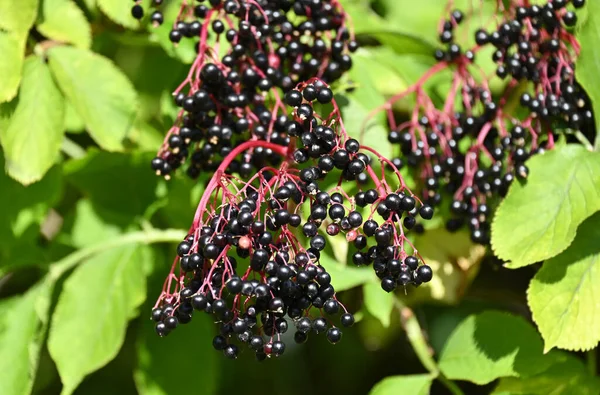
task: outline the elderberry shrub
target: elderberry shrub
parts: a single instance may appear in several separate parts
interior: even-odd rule
[[[346,26],[346,15],[337,0],[251,0],[227,0],[195,5],[183,2],[181,15],[189,17],[177,20],[169,38],[176,44],[185,39],[195,40],[198,54],[187,78],[174,93],[175,104],[181,108],[175,125],[170,129],[160,150],[151,165],[157,174],[167,177],[189,159],[187,174],[194,179],[202,172],[215,170],[221,161],[237,146],[248,140],[266,140],[286,147],[288,143],[282,129],[281,112],[284,108],[279,96],[300,82],[315,77],[331,83],[352,67],[350,53],[358,48]],[[247,176],[266,165],[278,165],[278,158],[258,150],[231,164],[229,172]],[[220,57],[211,50],[212,42],[218,42],[224,54]],[[163,21],[159,10],[152,13],[152,20],[155,24]],[[140,16],[141,5],[135,4],[133,12]]]
[[[453,217],[446,222],[448,230],[455,231],[466,225],[470,229],[472,241],[483,244],[489,243],[491,209],[505,196],[511,183],[516,179],[526,180],[529,172],[525,162],[532,156],[553,148],[560,129],[577,130],[589,137],[594,134],[594,119],[589,98],[574,78],[575,60],[579,52],[579,46],[570,30],[577,20],[576,13],[565,8],[569,1],[557,0],[542,5],[518,6],[512,3],[498,27],[490,31],[479,29],[474,35],[475,47],[466,51],[455,41],[456,31],[467,15],[456,9],[443,24],[439,39],[447,47],[434,52],[439,63],[426,75],[424,81],[439,71],[448,68],[454,68],[453,87],[443,105],[437,107],[422,90],[416,90],[417,104],[409,121],[397,125],[394,121],[390,122],[389,142],[399,145],[400,155],[392,161],[398,167],[407,166],[414,169],[417,179],[421,179],[421,195],[430,206],[438,206],[444,201],[443,196],[450,195],[449,210]],[[481,83],[480,74],[471,74],[477,67],[475,53],[485,46],[494,46],[493,60],[496,64],[496,77],[508,80],[505,91],[500,97],[494,97],[485,78]],[[525,91],[520,96],[521,108],[515,111],[507,107],[507,98],[518,86]],[[585,3],[579,0],[577,7]]]
[[[338,314],[341,326],[351,326],[355,319],[338,300],[328,272],[319,262],[330,237],[344,237],[355,249],[352,260],[355,265],[372,265],[386,293],[411,284],[415,286],[431,280],[432,272],[416,252],[404,234],[414,227],[418,218],[427,220],[433,217],[433,207],[422,203],[408,190],[397,169],[390,172],[400,187],[392,189],[394,182],[384,173],[378,178],[372,166],[370,153],[383,163],[390,162],[373,150],[347,135],[331,90],[323,81],[314,79],[285,94],[285,102],[293,108],[284,125],[290,140],[286,147],[263,141],[247,141],[231,152],[215,172],[199,204],[189,236],[179,244],[175,264],[152,314],[158,335],[165,336],[179,325],[190,321],[195,310],[213,314],[221,331],[212,344],[227,357],[235,359],[244,347],[251,349],[259,360],[283,354],[285,347],[281,335],[295,326],[294,341],[304,343],[311,333],[323,333],[332,344],[338,342],[343,335],[333,319]],[[256,148],[270,149],[282,158],[279,168],[263,167],[250,177],[242,179],[225,171],[236,157]],[[317,104],[334,108],[327,116],[319,115]],[[408,255],[407,246],[414,252]]]

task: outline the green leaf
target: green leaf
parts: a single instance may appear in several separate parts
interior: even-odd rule
[[[54,47],[48,51],[50,67],[61,90],[80,115],[93,139],[103,148],[110,151],[123,150],[123,140],[126,136],[133,122],[137,109],[137,95],[132,85],[125,75],[108,59],[89,51],[71,47]]]
[[[338,262],[332,257],[327,254],[321,254],[320,262],[327,270],[331,277],[331,283],[337,292],[344,291],[364,284],[374,279],[374,272],[368,268],[360,268],[343,264]]]
[[[573,394],[584,395],[597,395],[600,391],[600,379],[591,375],[585,365],[576,357],[565,353],[560,356],[560,360],[542,373],[526,378],[505,378],[501,379],[498,385],[493,391],[492,395],[545,395],[549,394],[558,395],[569,395]]]
[[[77,267],[65,283],[53,316],[48,341],[49,352],[55,362],[63,384],[63,394],[72,394],[86,375],[102,367],[116,356],[124,340],[128,321],[137,315],[137,309],[146,298],[146,280],[142,268],[145,260],[150,259],[147,246],[133,245],[111,249],[95,255]]]
[[[350,73],[352,80],[357,84],[357,89],[351,93],[342,95],[336,95],[336,99],[340,107],[342,113],[344,125],[348,134],[355,137],[363,144],[367,145],[376,150],[383,156],[390,158],[392,151],[392,147],[387,138],[387,124],[385,112],[379,112],[373,116],[365,123],[367,116],[377,107],[385,103],[385,98],[375,87],[375,77],[371,77],[370,67],[373,62],[369,60],[368,52],[362,51],[356,59],[353,67]],[[386,72],[378,74],[389,76]]]
[[[0,84],[0,103],[8,101],[15,97],[21,80],[24,56],[24,49],[25,39],[19,39],[16,34],[0,31],[0,51],[3,55],[0,58],[0,74],[2,77],[2,84]]]
[[[151,170],[149,164],[153,155],[152,153],[136,153],[130,154],[114,153],[92,150],[84,158],[68,162],[65,167],[66,179],[87,196],[88,196],[96,209],[106,210],[115,215],[114,222],[125,226],[130,225],[131,219],[144,214],[146,210],[155,200],[155,193],[159,179]]]
[[[75,109],[72,104],[67,101],[65,108],[65,127],[66,131],[73,133],[82,133],[85,129],[85,125],[83,121]]]
[[[363,291],[364,305],[368,312],[380,321],[384,327],[389,327],[391,320],[391,313],[394,307],[394,293],[387,293],[381,289],[380,281],[370,281],[363,286]]]
[[[82,199],[77,202],[75,209],[73,226],[70,230],[71,238],[71,242],[74,247],[80,248],[88,246],[117,237],[123,231],[120,227],[116,225],[108,223],[95,211],[91,202],[87,199]]]
[[[398,21],[387,20],[382,18],[374,12],[367,2],[362,1],[360,2],[348,2],[348,4],[344,4],[344,9],[352,18],[352,22],[355,32],[359,38],[367,36],[377,39],[380,43],[387,47],[392,48],[395,52],[403,54],[422,54],[431,55],[436,47],[413,31],[401,28],[401,24],[397,23]]]
[[[19,0],[17,4],[14,0],[0,0],[0,28],[7,31],[18,33],[18,36],[24,38],[34,22],[38,11],[38,0]]]
[[[531,281],[528,291],[528,302],[537,325],[545,342],[545,351],[556,347],[572,350],[588,350],[597,346],[600,339],[600,332],[589,328],[600,328],[600,293],[598,289],[600,282],[600,213],[597,213],[582,223],[578,229],[576,238],[568,249],[559,255],[545,262],[541,269]]]
[[[60,92],[53,82],[49,68],[43,60],[36,56],[30,56],[25,60],[23,75],[23,79],[19,93],[18,104],[7,129],[0,130],[0,140],[5,153],[5,167],[9,174],[23,184],[27,185],[40,180],[56,161],[59,153],[64,131],[64,100]]]
[[[219,363],[222,357],[219,353],[215,352],[211,345],[214,334],[214,325],[206,315],[197,315],[190,324],[180,326],[174,335],[162,338],[157,335],[154,329],[154,323],[148,319],[141,320],[141,332],[138,338],[137,349],[138,364],[135,369],[134,374],[135,382],[140,395],[158,395],[181,394],[189,392],[189,382],[181,379],[181,366],[197,367],[201,355],[202,366],[194,370],[194,380],[202,385],[201,394],[212,394],[216,392],[219,379]],[[176,363],[166,363],[166,361],[176,361]],[[142,317],[146,312],[142,312]]]
[[[513,183],[506,197],[500,205],[493,219],[491,245],[497,257],[510,262],[506,265],[511,268],[517,268],[550,258],[565,250],[571,243],[575,236],[577,228],[582,221],[600,209],[600,154],[588,151],[580,145],[565,145],[543,155],[535,156],[527,162],[530,174],[526,183]]]
[[[421,374],[417,375],[391,376],[384,379],[379,382],[373,387],[369,393],[369,395],[397,395],[401,394],[422,395],[428,395],[430,392],[430,388],[434,378],[432,375],[426,374]]]
[[[19,395],[31,393],[38,363],[39,354],[43,340],[43,326],[37,313],[35,303],[42,294],[43,288],[39,286],[35,286],[23,295],[0,301],[0,381],[3,395]]]
[[[114,0],[97,0],[98,7],[113,21],[125,27],[133,29],[139,28],[140,22],[131,16],[131,9],[134,3],[130,1]],[[147,11],[149,7],[145,7],[145,11]]]
[[[479,265],[485,254],[486,250],[484,246],[473,244],[467,231],[451,233],[444,228],[427,229],[424,234],[416,237],[414,244],[419,247],[418,251],[423,258],[425,263],[430,266],[435,274],[431,281],[411,291],[408,296],[411,303],[434,300],[450,304],[458,303],[479,271]]]
[[[505,313],[493,311],[487,311],[480,314],[469,316],[457,326],[447,341],[441,354],[439,364],[440,369],[449,379],[466,380],[481,385],[487,384],[498,378],[510,376],[517,377],[535,374],[545,370],[552,362],[552,357],[542,355],[542,341],[535,329],[522,318]]]
[[[40,20],[37,25],[37,29],[44,35],[52,40],[69,43],[81,48],[88,49],[91,44],[91,28],[82,10],[78,7],[76,3],[70,0],[43,0],[42,13]]]
[[[587,16],[583,22],[578,25],[577,38],[581,46],[581,52],[577,61],[576,74],[576,78],[586,91],[592,102],[593,106],[594,114],[600,114],[600,88],[597,83],[598,72],[600,69],[600,54],[597,50],[597,46],[600,39],[600,3],[594,0],[586,2]],[[600,134],[597,133],[595,145],[596,150],[600,150]],[[600,130],[600,116],[596,116],[596,130]]]

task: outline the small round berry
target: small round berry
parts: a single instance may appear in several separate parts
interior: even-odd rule
[[[294,333],[294,341],[298,344],[302,344],[306,342],[308,338],[308,337],[307,333],[298,331]]]
[[[161,322],[160,322],[156,324],[155,329],[156,333],[161,337],[167,336],[170,332],[170,330],[166,325],[165,323]]]
[[[158,322],[162,320],[163,316],[163,310],[159,308],[156,308],[152,310],[152,312],[151,319],[156,322]]]
[[[136,19],[142,19],[143,15],[144,15],[144,11],[142,6],[138,4],[137,4],[133,6],[131,10],[131,15]]]
[[[334,299],[328,299],[325,303],[323,308],[326,313],[332,315],[336,314],[339,310],[339,303]]]
[[[285,349],[285,343],[284,343],[280,341],[277,341],[273,342],[271,350],[272,354],[273,355],[277,356],[281,356],[284,353]]]
[[[229,344],[223,349],[223,353],[227,358],[232,359],[237,359],[237,358],[239,351],[238,347],[237,346],[233,344]]]
[[[409,269],[413,271],[417,269],[418,267],[418,262],[419,262],[417,258],[413,256],[407,256],[404,261],[404,262],[408,267]]]
[[[383,290],[389,293],[390,292],[394,291],[396,288],[396,282],[394,278],[390,277],[386,277],[382,279],[381,286]]]
[[[433,275],[431,268],[427,265],[423,265],[417,268],[417,275],[419,279],[423,282],[428,282],[432,279]]]
[[[420,217],[426,220],[428,220],[432,219],[434,212],[433,208],[429,205],[425,204],[424,205],[423,204],[419,210]]]
[[[312,324],[312,329],[318,334],[324,332],[327,328],[327,323],[325,319],[321,317],[315,319]]]
[[[213,342],[212,343],[214,348],[219,351],[224,350],[227,346],[227,341],[224,336],[218,335],[213,338]]]
[[[330,88],[326,88],[324,87],[319,90],[317,94],[317,98],[318,102],[322,104],[326,104],[331,102],[333,98],[333,93]]]
[[[172,43],[178,43],[181,41],[182,35],[180,31],[178,30],[172,30],[169,35],[169,38]]]
[[[342,336],[342,331],[335,327],[331,327],[333,328],[328,329],[326,336],[329,342],[333,344],[337,343],[341,340]]]
[[[192,304],[193,308],[199,311],[201,311],[205,310],[208,304],[208,300],[205,295],[197,294],[199,295],[195,295],[192,299]]]
[[[355,323],[355,319],[353,315],[349,313],[346,313],[342,315],[340,320],[343,327],[350,327]]]

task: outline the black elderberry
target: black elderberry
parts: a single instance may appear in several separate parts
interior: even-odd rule
[[[390,277],[384,277],[382,280],[381,285],[382,289],[386,292],[391,292],[396,289],[396,281],[394,278]]]
[[[430,267],[426,265],[422,265],[418,267],[416,272],[418,277],[421,282],[428,282],[432,279],[433,275],[433,273]]]
[[[136,19],[142,19],[143,15],[144,15],[144,11],[142,6],[138,4],[137,4],[133,6],[131,10],[131,15]]]

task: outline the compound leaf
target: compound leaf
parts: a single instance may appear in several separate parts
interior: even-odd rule
[[[441,353],[439,364],[440,369],[449,379],[466,380],[482,385],[489,383],[498,378],[510,376],[517,377],[535,374],[544,370],[552,363],[552,357],[542,355],[542,341],[536,330],[522,318],[505,313],[494,311],[487,311],[480,314],[468,316],[457,326],[448,339]]]
[[[530,175],[526,183],[514,182],[506,197],[500,205],[495,215],[492,226],[492,247],[497,256],[509,262],[507,266],[511,268],[517,268],[550,258],[565,250],[571,243],[581,222],[600,209],[600,153],[589,152],[581,145],[565,145],[543,155],[537,155],[527,162],[530,170]]]
[[[116,356],[124,340],[128,321],[137,315],[137,309],[146,298],[146,278],[144,274],[144,260],[149,259],[148,247],[140,245],[129,245],[108,250],[92,257],[80,264],[65,282],[63,290],[60,295],[52,321],[48,341],[49,352],[55,362],[63,384],[63,394],[71,394],[81,382],[86,375],[102,367]]]
[[[369,395],[393,395],[402,394],[425,395],[430,394],[430,388],[434,378],[432,375],[424,374],[418,375],[391,376],[384,379],[379,382],[373,387],[369,393]]]
[[[35,20],[38,9],[38,0],[19,0],[18,3],[13,0],[0,0],[0,29],[10,32],[14,32],[20,37],[25,37]]]
[[[18,89],[21,80],[24,56],[24,39],[20,39],[16,34],[4,31],[0,31],[0,52],[2,55],[0,58],[0,74],[2,77],[2,82],[0,85],[0,103],[11,100],[16,96]]]
[[[572,394],[587,395],[597,395],[600,391],[600,379],[591,375],[583,363],[577,357],[567,354],[561,354],[558,361],[541,373],[525,378],[502,378],[492,394],[495,395],[545,395],[549,394],[558,395],[568,395]]]
[[[598,289],[600,280],[600,213],[596,213],[581,224],[577,231],[577,236],[569,248],[559,255],[545,262],[541,269],[531,281],[528,291],[528,302],[535,321],[545,342],[545,351],[555,347],[571,350],[588,350],[596,347],[600,339],[600,332],[589,328],[600,328],[600,293]]]
[[[45,288],[36,285],[23,295],[0,301],[0,381],[2,385],[2,393],[6,395],[20,395],[30,393],[33,385],[43,338],[42,332],[44,327],[36,309],[36,302],[43,294]]]
[[[86,49],[90,47],[92,39],[91,36],[91,28],[82,10],[78,7],[76,3],[70,0],[43,0],[41,20],[37,25],[37,29],[46,36],[56,41],[70,43],[78,47]]]
[[[61,46],[52,48],[48,51],[50,67],[61,90],[80,115],[93,139],[103,148],[110,151],[123,150],[123,141],[132,125],[137,109],[137,94],[127,77],[108,59],[89,51],[72,47]]]
[[[59,154],[64,131],[64,100],[59,90],[55,85],[48,67],[42,59],[36,56],[30,56],[25,61],[23,73],[23,79],[19,93],[18,103],[7,128],[0,130],[0,140],[5,153],[6,169],[11,176],[26,185],[39,180],[55,162]]]

